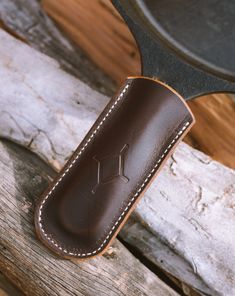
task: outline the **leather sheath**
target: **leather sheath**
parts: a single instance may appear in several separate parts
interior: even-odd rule
[[[65,258],[73,257],[86,258],[102,253],[116,235],[147,187],[159,171],[178,143],[194,123],[193,116],[183,99],[167,86],[150,78],[138,77],[128,79],[118,94],[108,104],[61,172],[41,198],[36,206],[35,222],[37,234],[44,244],[56,253]]]

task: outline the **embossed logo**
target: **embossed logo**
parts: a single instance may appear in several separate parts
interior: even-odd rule
[[[125,144],[118,154],[110,155],[104,157],[100,159],[97,159],[95,155],[93,158],[97,163],[97,182],[93,189],[92,188],[92,192],[94,195],[100,185],[106,184],[111,182],[115,180],[117,178],[121,178],[126,184],[129,180],[126,175],[125,177],[124,170],[124,155],[128,148],[128,144]]]

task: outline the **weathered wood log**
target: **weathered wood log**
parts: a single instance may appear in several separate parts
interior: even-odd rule
[[[127,75],[138,75],[140,70],[140,62],[137,47],[128,29],[123,22],[121,18],[112,6],[111,1],[103,0],[84,1],[82,0],[70,0],[69,3],[65,0],[43,0],[42,2],[45,9],[52,17],[90,57],[98,65],[115,80],[120,83]],[[232,168],[235,168],[235,131],[234,133],[235,119],[234,113],[235,107],[235,101],[232,101],[230,96],[215,94],[216,95],[206,96],[197,101],[190,102],[190,106],[193,108],[198,124],[193,127],[186,139],[187,142],[191,145]]]
[[[30,154],[27,150],[8,142],[0,142],[0,151],[1,155],[0,164],[0,177],[2,181],[0,188],[1,201],[0,212],[1,216],[0,225],[1,231],[0,252],[0,267],[3,273],[7,275],[25,294],[30,296],[37,295],[95,295],[143,295],[176,296],[177,294],[160,281],[157,276],[146,268],[117,241],[113,245],[105,255],[98,258],[82,262],[63,260],[59,259],[48,251],[35,237],[33,222],[33,211],[35,198],[39,196],[48,184],[48,183],[55,174],[48,166],[33,154]]]
[[[121,236],[135,246],[147,257],[154,262],[160,265],[172,274],[180,278],[197,289],[214,296],[218,295],[231,296],[235,294],[235,243],[232,235],[235,231],[234,205],[235,201],[235,190],[234,186],[235,172],[212,160],[203,154],[191,148],[185,144],[181,144],[178,148],[166,167],[146,193],[132,218],[135,222],[127,225]],[[0,82],[0,115],[1,136],[17,142],[31,149],[59,170],[90,127],[108,99],[92,90],[83,83],[62,71],[55,61],[37,52],[1,31],[0,36],[0,74],[2,78]],[[47,252],[37,246],[46,258],[51,258]],[[136,235],[136,229],[140,232]]]
[[[87,58],[83,51],[64,35],[57,28],[47,15],[43,11],[38,0],[4,0],[0,2],[0,24],[8,31],[14,35],[28,43],[35,48],[44,53],[52,57],[58,61],[61,67],[95,89],[103,93],[110,95],[115,91],[116,86],[109,77]]]
[[[235,270],[234,266],[235,260],[235,243],[234,239],[235,227],[234,209],[235,201],[235,171],[229,169],[212,160],[196,150],[190,151],[186,145],[181,145],[181,149],[177,149],[168,165],[156,181],[147,192],[143,200],[136,209],[135,213],[126,225],[121,233],[122,238],[137,249],[152,262],[159,265],[172,274],[195,287],[199,290],[210,295],[235,295]]]

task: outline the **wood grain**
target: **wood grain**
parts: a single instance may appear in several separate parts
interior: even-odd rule
[[[43,0],[42,3],[45,10],[57,23],[87,54],[95,63],[120,84],[128,75],[136,75],[140,73],[140,63],[138,51],[135,42],[128,29],[118,14],[113,7],[110,1],[106,0],[95,0],[91,1],[73,0]],[[202,99],[190,103],[190,106],[194,112],[197,123],[186,139],[190,144],[230,167],[235,169],[235,133],[234,129],[235,123],[235,102],[227,95],[220,95],[216,95],[203,97]]]
[[[24,296],[24,294],[13,285],[0,271],[0,296]]]
[[[129,75],[140,74],[140,59],[136,44],[128,28],[123,21],[121,17],[112,5],[110,1],[106,0],[81,1],[79,0],[61,0],[57,1],[51,0],[43,0],[42,3],[43,7],[53,18],[84,51],[96,64],[120,84]]]
[[[225,94],[214,94],[199,98],[190,104],[191,109],[196,116],[197,124],[192,129],[190,136],[186,140],[190,145],[190,140],[193,146],[209,155],[213,158],[232,168],[235,168],[235,101],[229,96]]]

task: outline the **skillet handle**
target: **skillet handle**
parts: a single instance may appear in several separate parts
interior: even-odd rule
[[[194,123],[193,116],[183,99],[163,83],[144,77],[129,78],[117,96],[110,101],[95,123],[55,181],[42,197],[36,208],[35,221],[37,234],[44,244],[56,253],[65,258],[73,257],[86,258],[102,253],[116,235],[147,187],[157,174],[180,140],[184,136]]]

